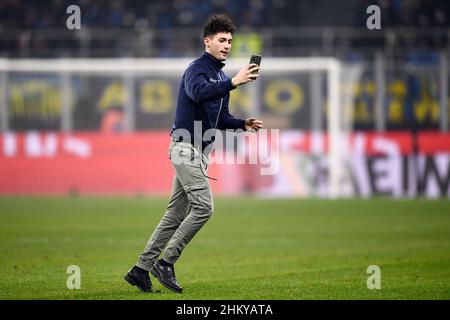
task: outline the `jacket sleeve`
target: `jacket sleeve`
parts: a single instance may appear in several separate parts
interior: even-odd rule
[[[200,67],[196,65],[192,65],[186,70],[185,77],[185,91],[189,98],[191,99],[196,103],[200,103],[206,100],[221,98],[227,95],[230,91],[234,89],[230,79],[223,81],[218,81],[214,83],[208,82],[207,75],[205,71]]]
[[[234,130],[239,129],[246,131],[245,126],[245,120],[243,119],[238,119],[231,115],[229,111],[228,105],[226,105],[221,113],[219,120],[219,122],[217,127],[219,130],[234,129]]]

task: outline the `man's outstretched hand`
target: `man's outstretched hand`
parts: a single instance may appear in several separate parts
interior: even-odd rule
[[[256,133],[259,129],[263,128],[263,121],[253,118],[249,118],[245,120],[245,127],[246,131],[250,130],[254,130]]]

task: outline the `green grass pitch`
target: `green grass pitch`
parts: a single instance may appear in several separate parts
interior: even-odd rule
[[[145,294],[125,282],[122,277],[134,263],[164,211],[168,198],[42,198],[2,197],[0,203],[0,299],[258,299],[450,299],[450,200],[402,200],[373,199],[369,200],[273,200],[253,198],[215,198],[215,214],[186,249],[176,265],[177,278],[184,288],[183,294],[172,293],[164,288],[152,277],[153,284],[161,293]],[[66,270],[69,265],[78,265],[81,269],[81,290],[69,290],[66,286],[67,275]],[[381,289],[368,290],[368,265],[378,265],[381,270]]]

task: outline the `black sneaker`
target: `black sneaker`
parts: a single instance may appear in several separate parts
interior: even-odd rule
[[[176,279],[173,265],[158,260],[154,265],[151,271],[152,275],[156,277],[163,286],[172,291],[179,293],[181,293],[183,289],[177,282]]]
[[[124,277],[125,280],[130,284],[137,287],[138,288],[142,291],[145,292],[155,292],[152,288],[152,283],[148,274],[145,270],[141,269],[136,266],[134,266]]]

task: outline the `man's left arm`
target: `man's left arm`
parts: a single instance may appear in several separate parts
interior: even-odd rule
[[[245,120],[243,119],[238,119],[233,116],[230,114],[228,106],[225,106],[220,116],[219,121],[217,128],[220,130],[232,129],[236,130],[237,129],[241,129],[245,131]]]
[[[233,130],[240,129],[247,131],[253,129],[257,131],[263,127],[263,122],[254,118],[249,118],[245,120],[236,118],[230,114],[228,106],[225,106],[224,110],[220,116],[218,126],[217,128],[220,130],[233,129]]]

